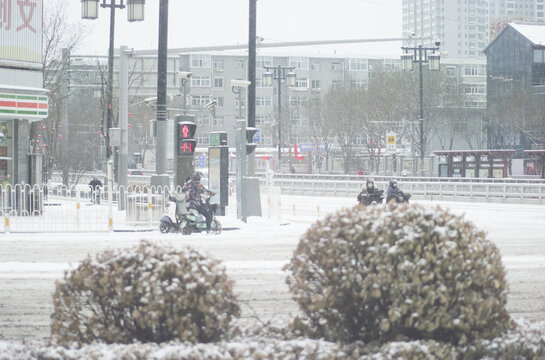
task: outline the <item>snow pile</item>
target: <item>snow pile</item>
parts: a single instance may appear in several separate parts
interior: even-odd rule
[[[343,209],[314,224],[302,238],[291,261],[285,268],[290,271],[288,284],[303,314],[292,323],[297,334],[348,343],[356,341],[385,343],[393,341],[432,340],[456,345],[469,343],[478,339],[490,339],[499,335],[509,327],[509,316],[505,308],[507,296],[507,285],[499,251],[473,224],[440,208],[430,209],[420,205],[393,204],[383,206]]]
[[[95,342],[114,343],[155,342],[159,343],[174,340],[192,342],[209,342],[221,340],[229,328],[231,320],[239,316],[240,310],[232,291],[232,282],[228,280],[223,266],[216,260],[211,259],[188,247],[177,251],[164,245],[142,241],[137,247],[100,253],[94,260],[88,256],[76,269],[66,272],[62,282],[57,282],[53,298],[54,310],[51,330],[53,342],[61,345],[84,344]]]

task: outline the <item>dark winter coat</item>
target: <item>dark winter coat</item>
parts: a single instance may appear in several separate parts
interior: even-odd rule
[[[97,179],[94,179],[90,181],[89,186],[92,189],[90,190],[94,190],[98,187],[102,187],[103,185],[101,181]]]

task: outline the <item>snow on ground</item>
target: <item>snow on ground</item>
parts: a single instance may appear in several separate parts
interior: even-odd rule
[[[0,235],[0,341],[48,341],[51,309],[51,302],[55,279],[61,278],[64,270],[74,267],[85,257],[107,249],[128,247],[136,244],[142,239],[156,240],[175,247],[189,245],[223,261],[229,274],[235,281],[235,290],[242,304],[243,319],[250,321],[258,317],[262,320],[289,320],[298,310],[288,291],[282,266],[289,261],[300,237],[317,217],[289,214],[283,214],[281,219],[273,217],[251,217],[246,224],[236,219],[232,207],[226,217],[220,217],[223,227],[227,230],[218,235],[196,234],[185,236],[178,234],[162,234],[157,230],[142,232],[82,233],[13,233]],[[507,271],[510,288],[507,307],[513,317],[545,320],[545,206],[534,205],[415,201],[428,206],[439,205],[450,208],[454,213],[462,214],[488,233],[489,237],[499,248]],[[320,214],[345,206],[354,206],[354,199],[293,197],[282,200],[287,203],[292,200],[310,207],[320,204]]]

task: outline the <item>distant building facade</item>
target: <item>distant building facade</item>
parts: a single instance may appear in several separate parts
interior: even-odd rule
[[[536,21],[545,21],[545,0],[474,0],[454,1],[432,0],[403,0],[402,10],[403,22],[403,32],[404,38],[412,33],[417,37],[437,38],[441,43],[441,50],[448,52],[448,59],[465,59],[484,58],[483,50],[491,39],[503,29],[507,23],[513,20]]]
[[[260,131],[258,149],[276,149],[278,144],[278,82],[273,80],[273,86],[265,86],[263,78],[267,66],[293,67],[296,74],[296,86],[289,89],[285,83],[281,84],[282,132],[284,148],[298,144],[303,149],[314,141],[313,122],[320,113],[320,101],[333,86],[348,82],[356,86],[366,87],[375,74],[382,71],[400,71],[400,59],[376,59],[334,56],[309,56],[265,55],[261,53],[256,60],[256,128]],[[243,52],[192,53],[177,55],[173,48],[168,58],[167,102],[169,126],[172,130],[174,115],[186,112],[193,115],[198,125],[196,136],[198,148],[205,149],[209,144],[209,133],[217,131],[226,131],[228,135],[228,146],[235,148],[235,125],[240,113],[246,118],[246,93],[239,104],[239,96],[232,91],[231,80],[246,79],[248,71],[247,55]],[[142,136],[138,139],[130,138],[136,131],[136,117],[145,115],[143,129],[150,129],[149,120],[154,120],[153,99],[156,95],[157,73],[156,57],[135,55],[129,59],[130,76],[129,105],[131,130],[129,134],[129,154],[144,155],[146,144],[142,145]],[[469,110],[460,125],[481,128],[482,112],[486,107],[486,65],[484,59],[446,59],[441,61],[441,67],[447,76],[462,86],[465,101],[463,106]],[[105,59],[74,55],[71,59],[70,85],[72,96],[98,100],[105,88],[104,77],[99,74],[105,70]],[[184,89],[179,76],[179,72],[190,72],[192,75]],[[453,141],[453,147],[467,147],[466,138],[460,138]],[[172,159],[173,139],[169,136],[167,145],[168,157]],[[432,141],[429,150],[444,149],[439,141]],[[216,105],[213,114],[205,105],[215,100]],[[117,58],[115,59],[114,92],[117,82]],[[184,92],[186,99],[185,110],[183,103]],[[481,137],[478,130],[474,136]],[[92,131],[97,131],[96,122]],[[356,149],[363,144],[354,144]],[[473,146],[478,147],[476,140]]]
[[[513,148],[526,151],[534,146],[543,146],[544,136],[543,130],[545,119],[542,114],[544,109],[540,106],[544,103],[545,91],[545,24],[527,23],[510,23],[502,31],[486,48],[487,62],[488,111],[489,115],[488,132],[489,148]],[[515,103],[517,111],[510,114],[504,106],[511,103]]]

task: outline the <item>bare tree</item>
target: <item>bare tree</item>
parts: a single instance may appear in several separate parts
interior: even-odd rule
[[[46,180],[50,176],[53,168],[61,170],[73,167],[67,162],[74,159],[74,157],[63,153],[61,148],[62,136],[61,104],[63,100],[62,83],[63,74],[68,71],[67,63],[62,61],[62,52],[64,48],[70,51],[77,47],[87,32],[75,24],[69,22],[64,0],[46,1],[44,10],[43,31],[43,86],[50,91],[49,96],[49,116],[44,121],[32,124],[30,138],[35,150],[42,151],[44,155],[43,168]],[[68,179],[64,176],[63,182],[67,185]],[[67,170],[62,172],[66,174]]]
[[[334,137],[335,143],[340,148],[343,159],[345,173],[349,172],[351,163],[354,153],[354,147],[356,140],[362,132],[363,125],[366,121],[365,100],[366,90],[363,88],[351,86],[350,82],[346,82],[330,89],[325,98],[323,112],[324,119],[326,122],[328,130]]]

